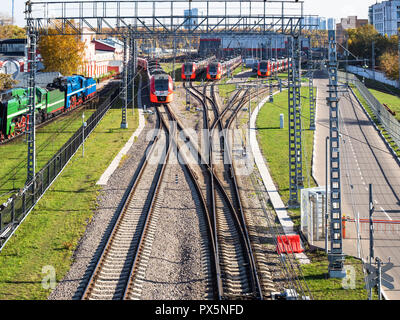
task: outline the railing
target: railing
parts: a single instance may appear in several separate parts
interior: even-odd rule
[[[400,148],[400,122],[380,103],[362,82],[353,74],[347,73],[347,78],[350,83],[354,84],[362,96],[366,101],[368,105],[380,123],[388,133],[397,146]],[[346,82],[346,72],[338,72],[338,76],[341,82]]]
[[[18,193],[13,195],[7,202],[5,207],[0,208],[0,251],[17,228],[30,212],[36,204],[62,171],[81,145],[96,127],[100,121],[111,107],[115,99],[118,95],[118,90],[115,90],[112,94],[106,95],[106,98],[100,104],[97,109],[89,118],[85,127],[81,126],[72,136],[47,163],[35,176],[33,182]]]

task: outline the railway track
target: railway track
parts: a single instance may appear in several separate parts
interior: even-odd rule
[[[234,200],[235,196],[229,196],[230,188],[224,181],[226,177],[230,175],[223,163],[223,156],[218,152],[214,155],[211,147],[208,162],[201,158],[202,165],[208,173],[208,189],[212,192],[208,195],[210,212],[212,212],[212,225],[214,237],[216,240],[216,251],[220,265],[222,286],[219,293],[219,298],[228,298],[230,299],[241,298],[263,299],[263,294],[258,279],[257,271],[252,254],[251,246],[249,242],[246,227],[236,209],[237,202],[241,200]],[[212,100],[207,95],[196,90],[190,91],[203,106],[206,129],[211,133],[210,137],[218,133],[210,129],[211,118],[208,112],[207,99]],[[222,166],[224,173],[222,177],[218,177],[215,168],[217,162],[217,166]],[[214,124],[219,123],[219,111],[214,111]],[[238,94],[231,101],[236,102],[239,98]],[[178,128],[183,129],[178,120]],[[219,158],[216,162],[215,156]],[[194,148],[198,150],[196,146]]]
[[[117,220],[95,268],[82,295],[82,299],[102,299],[100,300],[135,298],[135,288],[132,279],[138,275],[142,275],[143,271],[138,264],[149,256],[148,248],[151,244],[154,228],[153,224],[157,221],[157,203],[160,187],[171,148],[168,132],[160,120],[158,120],[158,134],[154,139],[140,166],[139,172],[134,181]]]
[[[198,148],[185,133],[183,140],[176,137],[185,129],[168,106],[164,104],[165,112],[157,111],[158,134],[148,147],[149,155],[158,154],[153,158],[144,157],[119,215],[84,291],[81,299],[140,299],[142,283],[145,278],[145,272],[150,256],[158,215],[158,208],[162,199],[159,194],[165,169],[172,147],[172,142],[176,143],[178,152],[184,158],[186,153],[181,149],[190,142],[201,161],[194,166],[189,160],[184,163],[197,191],[206,219],[209,241],[210,265],[214,298],[223,299],[264,298],[259,282],[251,247],[244,220],[236,211],[238,200],[230,196],[223,178],[218,177],[213,167],[214,163],[211,148],[208,163]],[[237,95],[230,102],[242,102],[245,96]],[[216,113],[214,124],[222,125],[220,115]],[[165,145],[164,152],[157,152],[157,144]],[[170,126],[170,121],[177,121],[177,131]],[[205,123],[210,130],[209,120]]]

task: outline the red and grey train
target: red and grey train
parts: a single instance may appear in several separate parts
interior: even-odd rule
[[[181,69],[181,79],[184,80],[194,80],[207,69],[208,64],[215,59],[215,55],[201,60],[199,61],[192,61],[183,63]]]
[[[282,72],[288,70],[289,66],[289,59],[285,58],[284,59],[272,60],[261,60],[258,64],[257,71],[257,75],[261,77],[269,77],[275,72]]]
[[[138,67],[146,71],[148,75],[150,83],[150,100],[152,103],[159,104],[169,103],[173,101],[174,93],[174,87],[172,78],[162,68],[158,61],[154,60],[147,60],[142,58],[138,58]]]
[[[236,56],[238,57],[231,58],[228,60],[220,62],[216,61],[210,62],[207,67],[207,79],[212,80],[220,80],[223,76],[229,72],[230,73],[237,67],[241,64],[242,60],[241,56]]]

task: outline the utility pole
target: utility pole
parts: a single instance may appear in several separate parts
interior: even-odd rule
[[[326,183],[325,202],[325,251],[327,255],[329,253],[328,244],[328,191],[329,193],[328,186],[328,174],[329,170],[328,163],[329,156],[328,152],[329,152],[328,146],[329,140],[329,136],[327,136],[325,142],[325,153],[326,157],[325,166],[325,174],[326,172],[325,179]]]
[[[348,75],[348,58],[349,54],[348,47],[348,35],[346,31],[346,71],[345,69],[346,73],[346,84],[347,88],[349,84]]]
[[[33,181],[35,177],[36,157],[36,152],[35,143],[36,145],[35,120],[36,85],[35,81],[36,75],[36,50],[37,36],[34,27],[30,27],[28,31],[28,39],[29,43],[28,52],[28,66],[29,70],[28,93],[28,136],[27,143],[28,147],[27,164],[27,176],[26,185]],[[33,186],[34,189],[34,183]]]
[[[310,125],[309,129],[311,130],[315,130],[315,103],[314,98],[313,77],[313,64],[312,55],[311,40],[311,36],[309,39],[309,57],[308,62],[309,82],[309,94],[310,114]]]
[[[400,65],[400,37],[399,28],[397,33],[398,35],[398,53],[399,59],[398,63],[399,61],[399,67]],[[399,68],[399,88],[400,86],[400,66]]]
[[[290,42],[291,54],[289,70],[288,85],[288,110],[289,132],[289,201],[288,205],[291,207],[299,207],[298,195],[299,191],[303,186],[302,159],[302,140],[301,133],[302,129],[301,120],[301,107],[300,92],[301,88],[300,73],[300,54],[299,35],[293,35]]]
[[[329,81],[329,99],[328,97],[330,112],[329,116],[330,142],[330,217],[331,250],[328,256],[329,262],[329,274],[331,278],[343,278],[347,275],[343,268],[343,263],[344,259],[343,252],[342,229],[341,191],[340,162],[339,108],[338,89],[337,72],[337,62],[336,39],[335,30],[328,30],[329,48],[329,59],[328,63]]]
[[[127,57],[127,39],[126,34],[123,38],[124,45],[124,49],[123,58],[124,58],[123,65],[123,93],[124,99],[122,109],[122,116],[121,125],[120,127],[124,129],[128,128],[127,117],[127,98],[128,100],[127,93],[128,72]]]
[[[377,278],[378,294],[379,300],[382,300],[382,262],[378,256],[375,260],[377,264]]]
[[[14,0],[12,0],[12,25],[14,25],[14,7],[15,9],[14,4]]]
[[[373,78],[375,81],[375,41],[372,41],[372,64]]]
[[[372,264],[372,261],[374,257],[374,231],[373,220],[374,206],[372,196],[372,184],[369,184],[369,216],[370,236],[370,264]]]

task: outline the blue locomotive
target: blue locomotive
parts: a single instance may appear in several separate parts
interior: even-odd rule
[[[53,82],[49,87],[58,89],[65,93],[65,109],[75,108],[75,107],[80,105],[90,98],[95,95],[96,91],[96,81],[92,78],[87,78],[83,76],[77,75],[72,76],[55,78]]]

